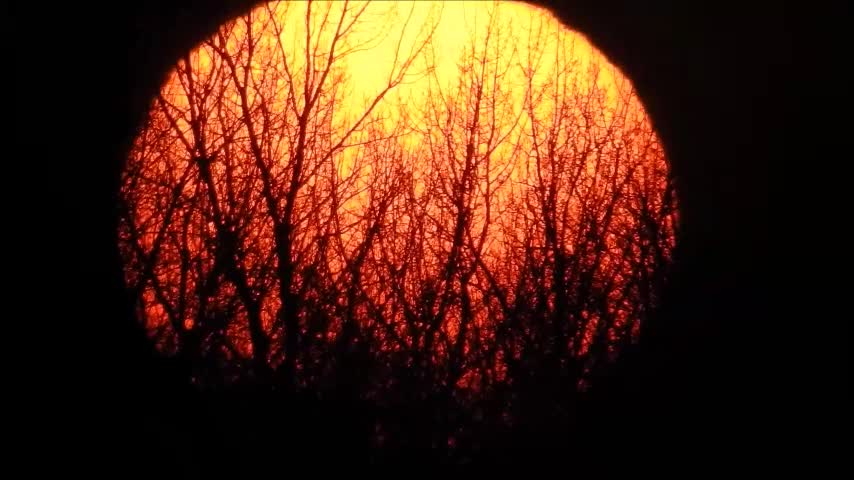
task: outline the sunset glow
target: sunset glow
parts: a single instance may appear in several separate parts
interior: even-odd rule
[[[663,149],[629,81],[581,36],[562,26],[549,12],[518,2],[281,2],[266,4],[228,23],[180,61],[154,102],[132,151],[123,177],[120,239],[128,285],[136,294],[141,319],[162,351],[194,358],[200,383],[276,377],[299,388],[335,384],[341,362],[367,362],[360,374],[367,396],[400,388],[457,389],[482,394],[524,380],[524,372],[549,365],[581,385],[589,369],[616,358],[621,346],[636,340],[642,322],[655,306],[674,242],[676,212]]]

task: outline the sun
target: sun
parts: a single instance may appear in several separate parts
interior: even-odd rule
[[[345,361],[366,361],[359,387],[374,393],[402,387],[393,380],[400,371],[414,372],[422,387],[483,393],[520,381],[527,371],[548,363],[578,381],[596,365],[613,361],[622,346],[636,340],[641,324],[654,308],[674,243],[677,214],[664,151],[631,82],[581,35],[563,26],[550,12],[519,2],[271,2],[227,23],[179,61],[154,101],[132,151],[122,178],[120,242],[127,283],[137,299],[140,319],[164,352],[194,357],[202,379],[282,381],[294,388],[335,384]]]

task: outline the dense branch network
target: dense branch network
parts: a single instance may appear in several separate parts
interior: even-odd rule
[[[637,339],[639,327],[655,306],[674,242],[676,210],[663,150],[630,85],[595,55],[575,55],[574,36],[551,20],[534,16],[522,35],[514,37],[496,7],[466,44],[453,79],[440,76],[433,44],[437,15],[418,25],[403,11],[407,41],[400,35],[385,84],[357,108],[350,96],[347,58],[377,41],[356,35],[367,19],[395,14],[393,4],[307,3],[304,12],[285,2],[271,3],[229,23],[182,60],[154,103],[122,176],[120,241],[128,282],[152,339],[166,352],[191,359],[198,382],[277,381],[294,388],[352,388],[372,398],[391,398],[399,393],[479,399],[550,375],[574,390],[591,370],[614,359],[622,346]],[[420,86],[407,100],[393,93],[413,81]]]

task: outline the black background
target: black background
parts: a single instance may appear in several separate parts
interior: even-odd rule
[[[664,142],[677,183],[683,231],[678,241],[673,279],[665,293],[663,310],[649,323],[640,347],[594,396],[600,415],[591,415],[576,455],[513,451],[489,457],[489,461],[549,461],[570,466],[608,457],[615,463],[635,457],[657,465],[685,459],[697,465],[759,458],[761,447],[797,428],[791,398],[836,393],[824,408],[843,404],[838,394],[847,377],[847,345],[809,363],[804,345],[785,343],[778,333],[786,320],[770,313],[771,299],[780,294],[770,272],[789,260],[771,253],[776,242],[769,233],[771,166],[804,159],[792,144],[803,99],[809,97],[798,80],[831,54],[814,49],[801,55],[801,39],[815,34],[805,31],[802,11],[782,2],[672,2],[664,0],[579,0],[571,2],[542,1],[572,28],[581,32],[633,81]],[[83,448],[75,457],[86,469],[113,464],[152,474],[242,473],[268,469],[282,472],[307,460],[306,451],[331,464],[337,455],[317,450],[339,422],[333,412],[305,417],[326,419],[310,449],[289,444],[279,451],[259,453],[257,440],[227,436],[209,398],[195,393],[167,361],[155,355],[134,322],[124,291],[116,247],[114,196],[122,163],[150,99],[177,58],[225,20],[250,8],[252,1],[198,0],[136,0],[108,5],[45,7],[45,11],[15,12],[21,22],[8,23],[14,42],[34,47],[39,55],[26,55],[17,72],[19,83],[34,88],[36,100],[62,98],[48,113],[16,98],[21,112],[47,124],[38,146],[51,150],[52,175],[58,182],[64,199],[46,212],[69,214],[74,230],[74,255],[68,255],[68,233],[48,236],[70,265],[53,281],[54,290],[64,294],[56,320],[75,334],[62,340],[70,353],[54,369],[72,380],[53,395],[73,422],[59,444]],[[843,420],[815,414],[805,421],[840,429]],[[350,460],[368,459],[351,451]],[[345,451],[347,442],[330,442]],[[48,36],[29,33],[48,30]]]

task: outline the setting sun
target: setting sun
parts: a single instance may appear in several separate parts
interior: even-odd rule
[[[526,380],[534,369],[555,369],[575,387],[583,387],[590,370],[615,359],[623,345],[635,341],[642,323],[655,304],[673,246],[676,212],[664,151],[629,81],[580,35],[566,28],[547,11],[518,2],[272,2],[229,22],[180,60],[154,101],[123,173],[120,240],[128,286],[135,294],[140,319],[163,352],[193,358],[199,384],[253,380],[282,382],[293,389],[324,388],[348,381],[364,395],[381,396],[404,390],[481,397]]]

